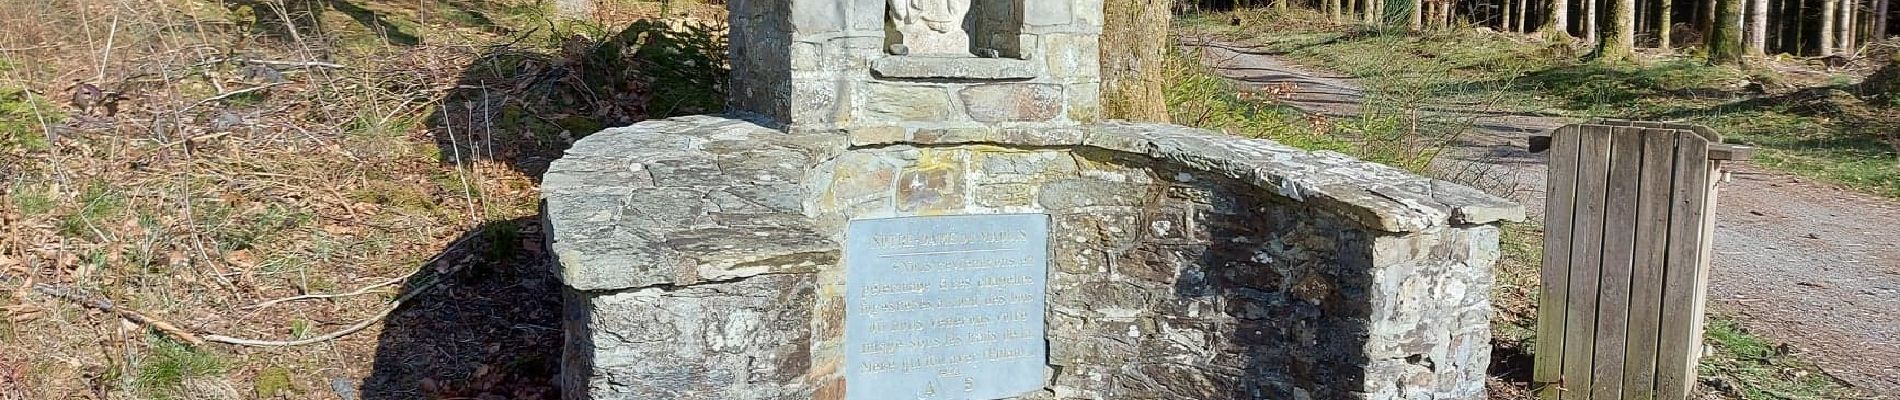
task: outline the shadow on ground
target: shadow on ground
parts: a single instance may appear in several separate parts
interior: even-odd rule
[[[501,164],[536,181],[573,141],[604,128],[627,125],[651,118],[719,112],[723,102],[725,42],[722,26],[637,21],[618,34],[595,40],[573,35],[562,40],[558,54],[517,46],[495,46],[464,67],[456,88],[436,100],[425,122],[445,168],[466,168],[477,163]],[[539,215],[506,220],[491,221],[465,233],[404,285],[403,296],[415,296],[384,322],[371,374],[359,383],[361,400],[429,399],[559,399],[557,377],[563,341],[561,286],[543,242]],[[337,392],[347,392],[352,382],[337,382]]]
[[[560,284],[549,268],[550,260],[543,248],[538,216],[488,223],[462,236],[403,286],[402,296],[414,296],[384,322],[371,374],[361,384],[361,399],[369,400],[476,398],[559,399],[555,382],[562,342]]]
[[[639,20],[618,33],[596,40],[576,35],[561,39],[558,53],[524,50],[511,46],[496,47],[476,58],[463,72],[455,88],[437,100],[426,122],[439,148],[440,162],[457,165],[484,160],[500,161],[536,179],[575,140],[605,128],[623,126],[654,118],[715,113],[723,110],[725,80],[729,72],[724,61],[726,49],[724,25]]]

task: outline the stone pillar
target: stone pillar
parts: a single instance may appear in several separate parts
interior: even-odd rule
[[[901,35],[886,30],[887,0],[734,0],[728,4],[732,20],[732,109],[767,116],[773,124],[797,132],[839,132],[863,128],[893,132],[995,130],[999,121],[1020,128],[1077,126],[1099,120],[1099,68],[1100,0],[1058,0],[1023,2],[1000,0],[978,0],[971,2],[969,42],[982,47],[984,55],[891,55],[890,44],[901,43]]]

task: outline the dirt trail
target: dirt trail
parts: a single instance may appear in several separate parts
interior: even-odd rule
[[[1900,202],[1838,189],[1779,173],[1763,171],[1744,164],[1731,167],[1731,178],[1719,197],[1710,300],[1714,312],[1735,316],[1753,332],[1790,347],[1792,351],[1852,386],[1886,396],[1900,396]],[[1441,170],[1483,169],[1514,182],[1520,189],[1513,197],[1527,205],[1534,217],[1542,214],[1546,158],[1525,151],[1525,137],[1571,122],[1560,118],[1468,111],[1444,111],[1454,116],[1472,118],[1475,132],[1459,140],[1455,150],[1436,165]],[[1249,85],[1290,82],[1298,87],[1288,102],[1309,112],[1337,116],[1357,114],[1364,90],[1350,77],[1299,66],[1280,56],[1257,52],[1241,44],[1207,43],[1193,46],[1221,76]]]

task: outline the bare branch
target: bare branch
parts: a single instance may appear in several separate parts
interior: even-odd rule
[[[366,286],[352,292],[331,294],[309,294],[276,299],[266,301],[250,306],[244,307],[247,309],[258,309],[281,303],[304,300],[322,299],[341,298],[366,294],[380,288],[396,284],[416,274],[412,273],[410,274],[390,279],[373,285]]]
[[[343,329],[305,339],[285,341],[273,341],[238,338],[220,335],[207,335],[202,339],[209,342],[258,347],[283,347],[305,345],[330,341],[360,331],[377,322],[384,320],[396,310],[400,308],[409,300],[433,287],[437,281],[430,281],[411,290],[392,302],[378,314],[370,318],[362,320]]]
[[[178,111],[178,113],[183,113],[197,107],[211,102],[223,100],[237,95],[254,92],[278,86],[289,84],[291,82],[274,82],[258,86],[235,90],[227,92],[208,98],[199,101]]]
[[[173,324],[147,316],[137,311],[119,307],[109,300],[97,297],[78,289],[42,283],[33,284],[34,290],[45,295],[109,313],[113,313],[126,320],[150,327],[160,332],[195,346],[204,344],[206,340]]]

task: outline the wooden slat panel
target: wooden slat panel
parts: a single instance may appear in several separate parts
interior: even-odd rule
[[[1623,391],[1625,347],[1631,300],[1632,268],[1635,257],[1636,229],[1644,145],[1642,138],[1643,128],[1619,127],[1613,129],[1602,240],[1603,248],[1598,291],[1598,307],[1595,324],[1595,339],[1591,397],[1597,399],[1619,399]]]
[[[1639,188],[1640,197],[1637,215],[1635,258],[1632,269],[1632,286],[1628,341],[1625,354],[1623,400],[1650,400],[1656,398],[1655,381],[1661,315],[1669,217],[1673,181],[1676,131],[1663,129],[1650,129],[1643,132],[1643,165]]]
[[[1597,312],[1597,298],[1602,250],[1602,242],[1611,139],[1611,127],[1585,125],[1581,131],[1576,189],[1578,194],[1575,203],[1570,249],[1569,305],[1566,314],[1563,377],[1564,386],[1569,389],[1562,398],[1585,400],[1590,399],[1589,390],[1593,385],[1592,356],[1595,340],[1594,326]]]
[[[1540,274],[1542,289],[1539,299],[1537,326],[1537,340],[1534,351],[1533,386],[1538,398],[1544,400],[1558,400],[1561,396],[1562,370],[1566,315],[1568,298],[1569,252],[1573,203],[1576,190],[1576,166],[1580,136],[1578,125],[1561,127],[1554,133],[1552,150],[1549,156],[1547,180],[1544,253]]]
[[[1744,161],[1752,159],[1754,152],[1754,148],[1746,146],[1741,146],[1721,144],[1711,144],[1709,153],[1712,160],[1725,160]]]
[[[1703,188],[1705,194],[1702,211],[1702,229],[1698,246],[1696,279],[1692,287],[1692,311],[1693,323],[1690,336],[1692,353],[1686,363],[1688,388],[1684,389],[1685,397],[1692,395],[1696,380],[1696,372],[1704,342],[1708,283],[1710,279],[1712,254],[1712,243],[1714,239],[1715,211],[1719,191],[1717,186],[1721,177],[1720,162],[1704,159],[1692,160],[1704,166],[1706,176]]]
[[[1694,364],[1699,353],[1701,315],[1698,307],[1701,277],[1704,263],[1701,247],[1705,240],[1708,186],[1710,174],[1707,158],[1708,141],[1701,135],[1688,132],[1678,132],[1671,205],[1671,217],[1665,274],[1662,331],[1659,343],[1657,385],[1659,398],[1669,400],[1688,399],[1694,384]]]
[[[1615,119],[1596,119],[1586,123],[1590,125],[1625,126],[1631,126],[1648,128],[1669,129],[1694,132],[1712,143],[1719,143],[1723,140],[1719,133],[1704,125],[1670,122],[1639,121]]]

